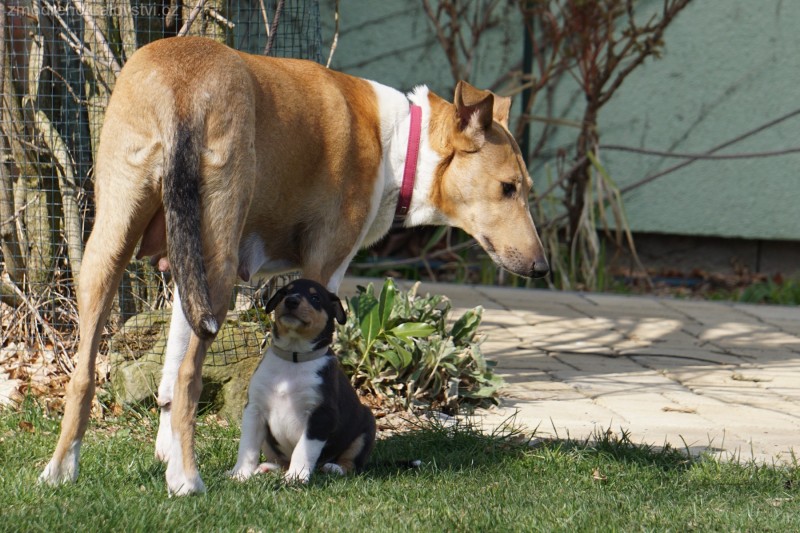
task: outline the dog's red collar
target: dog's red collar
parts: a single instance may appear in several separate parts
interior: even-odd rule
[[[396,217],[404,217],[407,213],[409,209],[413,192],[418,158],[420,147],[422,110],[420,106],[410,104],[410,128],[407,151],[402,184],[397,205],[396,212]]]

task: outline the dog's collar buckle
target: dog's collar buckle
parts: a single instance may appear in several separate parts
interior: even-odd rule
[[[401,218],[405,216],[409,210],[415,181],[417,164],[420,148],[422,108],[411,103],[410,108],[410,127],[407,151],[401,188],[396,209],[396,216]]]

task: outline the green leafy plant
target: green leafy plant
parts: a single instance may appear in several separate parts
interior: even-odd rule
[[[750,303],[761,303],[783,305],[800,305],[800,280],[794,280],[770,279],[763,282],[753,284],[745,288],[739,297],[739,301]]]
[[[466,406],[480,406],[496,403],[498,390],[504,381],[492,372],[494,362],[485,359],[480,349],[481,340],[476,333],[484,310],[480,306],[468,311],[449,327],[447,318],[452,306],[442,295],[417,296],[418,283],[410,291],[399,291],[391,279],[387,279],[377,296],[372,284],[360,288],[357,295],[348,300],[349,318],[346,324],[339,327],[334,349],[339,355],[344,368],[356,389],[392,406],[405,408],[423,406],[453,411]]]

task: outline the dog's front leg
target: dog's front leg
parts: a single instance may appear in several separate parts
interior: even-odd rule
[[[194,449],[195,417],[202,386],[201,374],[208,341],[204,341],[192,333],[186,355],[179,369],[172,403],[171,416],[172,439],[166,474],[166,479],[170,495],[185,495],[205,491],[205,487],[198,472]]]
[[[307,483],[315,467],[325,445],[327,441],[309,438],[305,432],[293,450],[289,467],[284,476],[285,481],[292,483]]]
[[[180,367],[187,349],[192,330],[183,312],[177,284],[174,290],[171,319],[161,379],[158,391],[158,404],[160,408],[160,416],[155,453],[157,459],[167,462],[171,453],[172,440],[171,414],[174,389]]]
[[[244,481],[254,474],[259,466],[261,444],[264,440],[266,436],[266,422],[256,406],[256,402],[251,399],[244,411],[242,423],[242,432],[240,440],[237,461],[235,466],[229,473],[230,476],[240,481]]]
[[[131,255],[138,238],[134,236],[139,228],[133,220],[120,217],[114,219],[108,218],[109,208],[101,209],[99,205],[95,229],[86,246],[82,271],[91,274],[83,276],[78,287],[78,302],[80,325],[80,340],[78,348],[78,360],[67,387],[66,404],[58,443],[51,459],[39,477],[39,481],[51,485],[74,481],[78,475],[81,444],[89,421],[95,389],[95,365],[99,345],[115,292],[111,287],[118,287],[124,267]],[[132,209],[129,214],[134,217]]]

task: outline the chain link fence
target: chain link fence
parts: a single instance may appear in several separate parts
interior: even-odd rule
[[[123,64],[138,48],[165,36],[202,35],[251,53],[321,60],[321,32],[318,0],[39,0],[37,0],[0,1],[0,235],[0,365],[7,363],[50,365],[64,375],[72,369],[77,333],[77,311],[74,299],[74,278],[80,267],[84,243],[93,226],[93,163],[107,102]],[[109,323],[106,348],[124,360],[147,354],[160,358],[169,317],[171,290],[170,274],[159,273],[145,261],[133,261],[127,269]],[[269,288],[239,287],[231,303],[231,321],[247,321],[253,334],[263,338],[264,321],[253,302]],[[238,356],[243,341],[224,331],[211,351],[208,364],[225,363]],[[17,378],[30,378],[32,372],[17,372]]]

